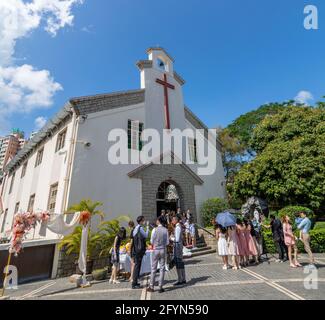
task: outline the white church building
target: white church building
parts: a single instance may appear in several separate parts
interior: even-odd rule
[[[222,164],[221,145],[217,138],[208,140],[208,127],[185,106],[182,89],[185,82],[174,70],[174,59],[162,48],[148,48],[148,60],[137,61],[137,66],[140,72],[141,88],[136,90],[74,98],[68,101],[62,109],[18,154],[6,167],[1,189],[2,213],[0,217],[0,232],[2,236],[11,231],[14,214],[19,211],[49,211],[53,213],[63,213],[71,205],[85,198],[103,202],[102,210],[106,213],[106,220],[122,215],[127,215],[134,219],[142,214],[153,223],[162,209],[176,210],[179,206],[182,210],[190,209],[197,221],[200,222],[200,207],[205,200],[215,197],[225,198],[224,168]],[[205,143],[214,154],[215,170],[212,174],[205,175],[199,174],[200,154],[197,150],[197,140],[188,138],[184,148],[181,152],[186,154],[185,158],[191,160],[190,164],[184,160],[175,164],[157,164],[152,162],[136,164],[111,164],[108,155],[110,148],[113,144],[108,138],[110,132],[118,127],[128,133],[127,149],[130,156],[141,153],[143,145],[140,138],[142,131],[149,128],[155,129],[162,134],[163,130],[184,129],[202,129]],[[29,236],[28,247],[58,244],[59,238],[48,230],[45,238],[38,235],[39,230],[34,230]],[[54,268],[51,275],[55,274],[55,261],[52,261]]]

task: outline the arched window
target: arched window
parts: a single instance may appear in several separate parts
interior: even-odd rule
[[[175,202],[179,200],[179,195],[176,186],[168,182],[164,182],[158,187],[157,198],[159,200],[163,200],[166,202]]]
[[[168,71],[167,65],[161,58],[157,58],[156,63],[157,63],[157,67],[161,70],[164,71]]]

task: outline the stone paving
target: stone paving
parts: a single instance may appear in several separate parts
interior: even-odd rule
[[[148,277],[144,277],[142,284],[145,289],[131,290],[129,281],[116,285],[107,284],[109,281],[93,282],[91,287],[83,289],[77,288],[69,282],[67,278],[38,282],[19,286],[18,290],[6,292],[12,299],[25,300],[144,300],[228,300],[236,299],[253,300],[307,300],[312,299],[325,300],[325,255],[316,255],[318,276],[317,289],[306,289],[304,283],[306,276],[303,268],[291,269],[287,263],[276,263],[273,258],[259,265],[236,271],[230,270],[222,270],[221,259],[214,254],[198,257],[186,261],[186,271],[188,282],[185,286],[178,288],[173,287],[176,277],[176,270],[166,273],[166,292],[161,295],[157,292],[151,293],[146,292],[145,288],[148,283]],[[308,258],[303,254],[301,261],[303,265],[308,265]]]

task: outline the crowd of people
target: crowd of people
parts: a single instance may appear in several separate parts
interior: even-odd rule
[[[182,213],[179,208],[177,211],[162,210],[161,213],[153,227],[150,239],[152,254],[151,268],[152,268],[150,284],[148,291],[154,291],[155,277],[159,265],[160,274],[159,279],[159,293],[164,292],[163,286],[164,282],[165,271],[171,268],[176,267],[178,279],[174,286],[180,286],[186,284],[185,268],[183,260],[183,247],[196,248],[196,227],[190,209]],[[132,283],[132,289],[137,289],[141,288],[139,281],[142,262],[147,250],[147,241],[149,237],[150,225],[143,216],[138,216],[136,225],[132,220],[128,224],[130,231],[130,239],[131,245],[128,253],[131,259],[131,272],[129,281]],[[112,274],[109,283],[118,284],[117,275],[120,265],[120,248],[122,241],[126,239],[126,229],[122,226],[115,238],[111,252]]]
[[[252,218],[237,219],[236,224],[226,227],[216,223],[216,218],[211,221],[215,229],[215,234],[218,244],[218,254],[222,258],[224,270],[232,269],[237,270],[253,264],[258,265],[262,260],[262,255],[266,253],[263,236],[262,228],[271,229],[274,241],[279,257],[275,262],[284,262],[288,260],[292,268],[302,267],[297,258],[297,241],[301,240],[304,244],[305,249],[309,256],[310,264],[314,264],[314,257],[310,247],[310,240],[309,231],[311,227],[311,222],[305,211],[300,213],[300,218],[295,221],[300,231],[299,238],[295,237],[292,227],[293,224],[289,216],[284,216],[281,220],[272,215],[270,217],[270,223],[266,225],[264,215],[256,210]],[[160,293],[164,292],[164,279],[166,269],[176,267],[178,280],[174,285],[179,286],[186,284],[185,266],[183,260],[183,247],[196,248],[197,230],[190,210],[182,213],[179,208],[176,212],[163,210],[157,220],[151,234],[150,240],[152,251],[151,272],[150,283],[148,291],[153,293],[155,285],[155,277],[159,266],[160,275],[158,284]],[[133,220],[129,222],[131,246],[129,252],[131,259],[131,271],[130,280],[133,289],[141,288],[139,281],[142,261],[147,249],[146,241],[149,237],[150,227],[149,221],[146,221],[144,216],[138,216],[136,226]],[[110,283],[118,284],[117,275],[120,264],[119,258],[121,242],[126,239],[126,229],[122,226],[115,238],[111,254],[113,267]]]
[[[298,260],[298,250],[297,245],[298,241],[302,241],[304,245],[305,250],[308,254],[311,265],[314,265],[314,257],[310,247],[310,239],[309,232],[311,228],[311,222],[306,212],[300,212],[300,218],[296,219],[297,228],[301,231],[299,237],[295,236],[293,230],[293,223],[288,215],[284,216],[281,220],[273,215],[270,216],[270,224],[265,224],[265,217],[262,213],[257,211],[252,218],[237,219],[236,225],[227,227],[217,224],[214,218],[212,222],[215,228],[216,237],[218,241],[218,255],[222,258],[224,270],[230,269],[237,270],[246,267],[250,264],[259,264],[262,260],[262,255],[267,253],[265,247],[265,243],[263,237],[262,228],[271,229],[274,243],[279,256],[275,262],[282,263],[288,260],[291,268],[302,267]]]

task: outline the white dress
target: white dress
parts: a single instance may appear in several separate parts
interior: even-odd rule
[[[230,253],[228,253],[228,248],[227,241],[225,236],[226,235],[221,233],[219,234],[218,247],[218,252],[219,256],[226,256]]]

